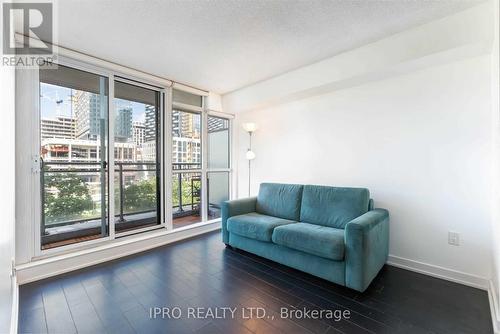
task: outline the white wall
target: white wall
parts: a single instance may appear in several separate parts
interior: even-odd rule
[[[500,58],[500,2],[496,1],[494,11],[495,15],[494,20],[494,34],[493,51],[491,55],[492,72],[491,75],[492,83],[491,87],[492,95],[492,119],[493,117],[492,127],[494,135],[493,151],[494,161],[494,179],[492,183],[494,184],[492,203],[492,228],[493,250],[493,273],[491,290],[493,309],[494,324],[497,330],[500,328],[500,311],[498,303],[500,299],[499,291],[500,281],[499,283],[500,275]]]
[[[244,157],[248,139],[238,124],[248,121],[256,122],[259,127],[253,138],[253,148],[257,156],[253,163],[252,178],[252,192],[256,193],[259,183],[266,181],[369,187],[377,207],[388,208],[391,218],[390,251],[391,255],[446,268],[487,279],[492,275],[491,233],[490,220],[492,144],[490,89],[490,56],[481,56],[444,65],[432,67],[409,74],[250,112],[237,114],[235,129],[240,129],[238,135],[238,166],[247,166]],[[238,194],[243,197],[247,194],[247,167],[238,170]],[[458,247],[446,244],[448,231],[460,232],[462,244]]]
[[[207,110],[208,109],[212,111],[216,111],[218,112],[222,111],[222,102],[221,97],[220,95],[213,92],[209,92],[209,94],[206,99],[207,106]]]
[[[15,201],[14,203],[15,188],[14,184],[15,178],[15,147],[14,143],[15,115],[15,97],[14,93],[15,81],[15,74],[14,69],[10,67],[0,66],[0,108],[2,120],[0,127],[0,143],[2,143],[2,162],[0,165],[0,175],[2,175],[2,185],[0,191],[0,210],[2,217],[0,224],[0,333],[8,333],[11,325],[11,317],[13,290],[15,288],[11,279],[11,265],[14,255]]]

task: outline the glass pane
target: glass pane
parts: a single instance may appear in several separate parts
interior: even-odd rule
[[[221,204],[225,201],[229,200],[229,172],[207,172],[208,202],[208,220],[219,218],[221,217]]]
[[[41,248],[46,249],[99,238],[108,235],[107,214],[107,121],[108,109],[107,78],[97,75],[59,65],[57,69],[40,69],[40,152],[42,164],[40,179],[42,207],[41,218]]]
[[[159,93],[155,91],[137,86],[119,82],[115,82],[115,120],[114,133],[115,145],[114,149],[115,159],[115,231],[121,232],[160,224],[160,178],[161,174],[160,153],[160,136]]]
[[[176,110],[174,110],[172,116],[172,152],[173,170],[201,169],[201,115],[199,114]]]
[[[201,197],[201,173],[195,172],[180,172],[186,170],[201,169],[201,114],[193,113],[177,110],[173,110],[172,119],[172,168],[174,172],[172,181],[173,221],[173,227],[176,228],[199,222],[201,221],[200,203]]]
[[[200,212],[201,192],[201,173],[190,173],[174,172],[172,179],[172,194],[173,216],[173,227],[178,228],[202,221],[201,220]]]
[[[229,168],[229,120],[224,118],[216,117],[212,116],[208,116],[208,146],[209,148],[208,165],[209,168]]]

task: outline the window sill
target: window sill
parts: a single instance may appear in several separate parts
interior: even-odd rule
[[[185,239],[220,229],[220,219],[216,219],[210,221],[194,224],[173,230],[152,231],[138,235],[133,235],[109,241],[102,241],[104,243],[94,244],[89,248],[70,251],[66,253],[54,255],[46,255],[33,258],[31,262],[19,265],[15,267],[16,272],[19,284],[23,284],[53,276],[100,263],[123,257]]]

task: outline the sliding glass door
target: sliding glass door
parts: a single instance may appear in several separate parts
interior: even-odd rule
[[[40,108],[39,140],[40,144],[40,173],[41,217],[40,232],[41,248],[46,249],[100,238],[108,236],[108,148],[107,140],[108,126],[108,79],[103,76],[59,65],[58,69],[43,69],[39,70]]]
[[[114,111],[109,112],[110,77],[60,65],[55,69],[42,67],[39,72],[39,99],[40,187],[41,208],[40,223],[40,248],[44,250],[116,235],[134,233],[164,225],[162,219],[162,128],[162,89],[118,78],[111,82],[114,93],[112,103]],[[113,193],[108,192],[113,183]],[[109,214],[113,206],[114,213]]]
[[[116,75],[112,72],[84,64],[64,62],[56,67],[40,68],[38,76],[39,87],[36,146],[33,173],[36,177],[36,199],[40,194],[40,233],[37,219],[36,256],[94,243],[160,228],[174,229],[219,218],[221,203],[230,197],[231,174],[230,163],[230,120],[222,115],[209,113],[205,108],[203,96],[167,87],[163,88]],[[40,160],[40,173],[35,169]]]
[[[162,155],[161,151],[162,125],[162,119],[160,111],[160,91],[124,81],[115,81],[114,93],[114,191],[115,230],[118,234],[156,226],[161,224],[161,197],[162,182],[161,163]]]
[[[173,229],[178,228],[202,221],[201,203],[202,191],[202,152],[201,147],[202,141],[201,137],[202,131],[201,125],[202,121],[202,114],[197,112],[174,109],[172,113],[172,194]]]

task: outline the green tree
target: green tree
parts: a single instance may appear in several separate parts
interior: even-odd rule
[[[141,180],[125,186],[123,190],[124,196],[123,210],[125,214],[152,210],[150,211],[156,210],[157,202],[156,183],[157,181],[155,177],[152,178]],[[191,205],[192,196],[194,204],[199,203],[199,190],[201,185],[199,180],[193,181],[193,195],[192,192],[190,180],[182,179],[182,199],[183,205]],[[179,205],[179,182],[172,182],[172,201],[174,206]],[[115,187],[115,211],[117,215],[119,213],[120,197],[120,192],[119,187]]]
[[[75,219],[81,217],[85,212],[93,209],[93,202],[87,186],[82,177],[74,173],[69,172],[67,173],[47,173],[45,177],[45,193],[44,210],[46,223],[55,222],[59,220]]]
[[[156,208],[157,195],[156,192],[156,179],[157,178],[153,177],[148,179],[137,182],[124,187],[124,212],[127,213],[150,210],[155,210]],[[115,197],[119,195],[119,189],[118,192],[115,192]]]
[[[185,205],[196,204],[200,202],[200,194],[199,194],[201,186],[201,181],[198,179],[193,180],[193,182],[191,185],[191,179],[187,178],[181,178],[182,186],[182,202],[183,206]],[[179,182],[176,176],[172,185],[172,202],[173,206],[179,206]]]

